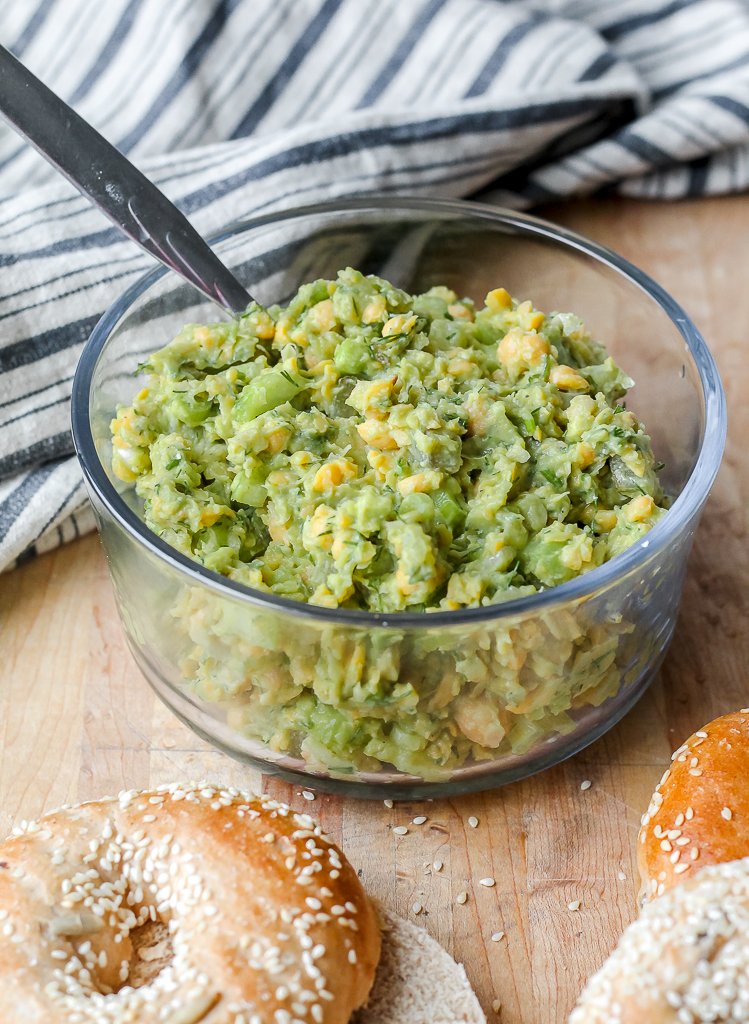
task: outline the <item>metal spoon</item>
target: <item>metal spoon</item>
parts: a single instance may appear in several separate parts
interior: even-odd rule
[[[242,313],[253,299],[219,259],[187,219],[146,176],[12,55],[7,49],[0,47],[0,115],[105,214],[143,249],[166,265],[234,317]]]

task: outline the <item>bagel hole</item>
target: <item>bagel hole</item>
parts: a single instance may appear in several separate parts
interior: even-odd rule
[[[128,977],[117,989],[127,987],[136,988],[150,984],[164,968],[170,964],[173,956],[173,947],[167,926],[163,921],[149,921],[130,931],[129,936],[133,950],[129,963],[130,969]]]

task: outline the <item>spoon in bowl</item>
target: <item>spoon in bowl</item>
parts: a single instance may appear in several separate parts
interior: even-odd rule
[[[0,47],[0,115],[111,220],[143,249],[179,275],[235,318],[242,314],[252,300],[248,292],[225,266],[188,220],[158,188],[110,143],[34,75],[5,48]]]

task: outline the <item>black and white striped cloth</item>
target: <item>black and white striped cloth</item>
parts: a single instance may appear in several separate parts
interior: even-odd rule
[[[739,190],[749,186],[749,0],[168,0],[0,0],[0,40],[152,177],[206,235],[248,214],[355,194],[396,192],[436,196],[477,196],[517,207],[606,189],[630,196],[671,198]],[[77,358],[100,313],[151,263],[8,128],[0,128],[0,569],[93,528],[69,433],[69,395]]]

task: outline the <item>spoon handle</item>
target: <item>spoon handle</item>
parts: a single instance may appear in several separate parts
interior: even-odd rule
[[[143,249],[174,271],[233,316],[243,312],[252,299],[186,218],[146,176],[12,55],[7,49],[0,47],[0,114],[76,187]]]

